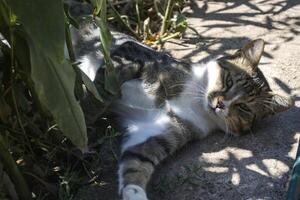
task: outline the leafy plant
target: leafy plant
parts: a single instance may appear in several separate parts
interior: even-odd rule
[[[71,23],[67,12],[65,12],[62,0],[53,0],[49,3],[42,0],[30,0],[26,1],[10,0],[1,0],[0,6],[0,89],[0,165],[2,162],[5,171],[14,185],[16,192],[21,199],[32,199],[31,191],[42,191],[31,186],[38,182],[54,196],[61,194],[54,183],[60,181],[67,196],[71,196],[66,179],[64,169],[57,166],[64,166],[64,158],[59,158],[58,152],[63,153],[68,156],[80,158],[81,154],[74,149],[69,141],[82,151],[87,151],[87,130],[83,112],[79,104],[80,97],[76,96],[74,92],[82,89],[82,84],[100,101],[104,101],[93,84],[79,69],[76,64],[76,59],[72,53],[72,44],[69,29]],[[109,55],[111,40],[109,31],[106,25],[105,1],[95,1],[95,14],[93,18],[101,27],[100,37],[102,41],[102,48],[106,60],[105,88],[112,95],[118,95],[118,86]],[[68,47],[70,60],[66,59],[64,53],[65,43]],[[53,175],[56,181],[48,181]],[[43,193],[35,192],[34,197]]]
[[[160,44],[171,38],[182,35],[188,27],[186,19],[180,12],[184,2],[178,0],[132,1],[110,0],[88,0],[94,7],[93,15],[86,18],[100,27],[99,36],[106,67],[102,75],[104,81],[102,91],[95,87],[94,83],[79,69],[74,52],[70,30],[70,26],[77,27],[76,21],[70,16],[67,5],[60,0],[52,0],[48,2],[41,0],[0,0],[0,175],[6,178],[0,179],[1,199],[18,195],[19,199],[73,198],[76,189],[82,185],[96,181],[96,174],[91,175],[89,171],[100,165],[100,158],[96,153],[81,154],[88,151],[87,129],[85,119],[80,102],[82,100],[83,86],[87,89],[89,94],[102,106],[98,112],[101,113],[119,93],[119,82],[110,57],[110,50],[112,38],[107,24],[121,27],[138,39],[147,44],[154,45]],[[110,124],[103,124],[102,131],[105,135],[95,144],[90,146],[101,145],[108,137],[111,144],[111,138],[119,135],[111,129]],[[69,58],[65,58],[64,49],[66,43]],[[130,15],[123,14],[131,9]],[[116,157],[111,149],[112,158]],[[1,192],[6,191],[6,195]]]
[[[49,112],[65,135],[72,140],[73,143],[83,150],[87,147],[87,141],[86,130],[83,113],[78,102],[75,97],[74,90],[76,74],[71,64],[64,57],[65,32],[64,23],[64,15],[62,2],[58,0],[53,1],[48,5],[42,0],[37,1],[6,1],[6,12],[9,13],[6,17],[11,23],[7,25],[8,29],[1,29],[1,31],[9,43],[10,49],[10,69],[4,71],[11,71],[11,79],[13,80],[19,76],[25,80],[31,93],[35,94],[40,104],[45,112]]]
[[[184,0],[160,0],[148,1],[150,0],[142,1],[138,0],[132,1],[110,0],[108,1],[109,7],[108,13],[109,17],[109,21],[115,23],[123,29],[127,30],[128,33],[132,35],[137,39],[142,41],[146,44],[154,46],[161,44],[172,38],[178,37],[185,33],[189,27],[186,19],[181,12],[185,2]],[[192,31],[198,35],[196,30],[192,29]]]

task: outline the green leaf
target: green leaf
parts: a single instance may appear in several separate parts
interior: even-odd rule
[[[110,50],[112,43],[112,36],[108,28],[107,19],[107,15],[106,11],[107,11],[106,5],[106,1],[104,0],[101,8],[100,17],[96,17],[95,20],[100,30],[100,38],[102,50],[104,57],[106,65],[105,72],[105,90],[109,92],[114,95],[117,95],[119,92],[119,84],[115,69],[111,60],[110,55]]]
[[[64,4],[64,9],[66,17],[66,21],[77,29],[79,29],[79,25],[76,19],[70,14],[69,10],[69,6],[68,4]]]
[[[181,14],[179,14],[176,16],[175,27],[175,31],[177,32],[184,33],[188,27],[188,25],[187,20],[185,16]]]
[[[101,102],[104,102],[103,98],[100,96],[94,83],[84,72],[79,69],[81,68],[77,68],[77,72],[80,74],[81,78],[81,79],[83,83],[89,91],[93,94],[95,98]],[[77,67],[76,65],[75,67]]]
[[[9,25],[11,21],[9,15],[9,11],[5,2],[1,1],[0,2],[0,29],[1,35],[2,33],[4,37],[7,37],[9,33],[8,34],[9,30]]]
[[[109,65],[110,69],[112,64],[110,57],[110,50],[112,43],[112,36],[109,30],[105,21],[105,19],[102,19],[97,17],[95,20],[96,23],[100,30],[100,36],[101,44],[105,60],[106,63],[109,63],[110,67]]]
[[[105,90],[109,92],[114,95],[118,95],[119,94],[119,90],[120,86],[119,85],[119,81],[117,76],[115,72],[115,70],[111,71],[106,68],[105,73]]]
[[[31,76],[34,85],[34,89],[38,96],[40,102],[53,116],[58,125],[62,131],[76,146],[82,150],[86,149],[87,145],[87,138],[86,127],[83,113],[79,104],[74,95],[74,89],[76,73],[70,63],[64,58],[65,30],[63,5],[61,0],[51,0],[51,3],[45,0],[28,0],[24,1],[16,0],[5,0],[17,18],[17,22],[21,24],[18,28],[23,30],[20,34],[26,39],[30,52]],[[20,48],[15,51],[22,51]]]
[[[103,2],[105,5],[105,0],[90,0],[94,8],[94,10],[93,15],[96,16],[99,14],[103,6]]]
[[[110,50],[112,42],[112,36],[109,30],[104,17],[102,18],[98,18],[98,16],[95,20],[95,21],[98,26],[100,30],[100,37],[102,50],[104,57],[106,65],[105,76],[105,89],[114,95],[117,95],[119,90],[119,85],[117,75],[116,75],[114,67],[110,57]],[[103,15],[101,14],[101,16],[105,16]]]
[[[101,2],[101,6],[99,9],[100,15],[101,16],[97,18],[95,14],[95,22],[99,28],[100,32],[100,38],[102,51],[106,65],[105,72],[105,90],[109,92],[114,95],[118,95],[119,93],[119,84],[115,69],[111,60],[110,55],[110,50],[112,43],[112,36],[108,28],[107,21],[107,16],[106,12],[107,10],[106,6],[106,2],[107,1],[103,0]]]

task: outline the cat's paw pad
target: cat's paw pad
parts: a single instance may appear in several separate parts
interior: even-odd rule
[[[123,200],[148,200],[145,192],[141,187],[136,185],[130,184],[123,188],[122,192]]]

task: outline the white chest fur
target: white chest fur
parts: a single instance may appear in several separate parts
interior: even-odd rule
[[[178,98],[170,101],[168,103],[170,107],[170,108],[175,114],[181,118],[190,122],[191,123],[200,130],[197,134],[199,138],[205,137],[213,130],[217,127],[216,126],[215,124],[210,118],[206,112],[203,108],[198,98],[193,98],[193,96],[185,95],[183,95]]]
[[[148,94],[145,86],[141,80],[132,80],[123,84],[121,88],[122,94],[122,98],[119,103],[123,108],[121,115],[124,116],[122,122],[124,127],[127,127],[127,133],[126,131],[127,138],[124,142],[122,146],[122,152],[128,148],[135,145],[139,144],[145,141],[149,138],[158,135],[163,134],[164,131],[168,126],[170,122],[170,119],[165,108],[161,108],[159,109],[155,108],[154,97]]]
[[[216,74],[211,71],[214,69],[215,62],[211,62],[204,65],[197,65],[193,66],[192,71],[193,72],[191,80],[188,80],[185,85],[186,86],[180,96],[168,102],[172,111],[182,118],[190,122],[202,132],[199,132],[199,137],[204,137],[208,135],[211,131],[216,129],[217,127],[216,123],[211,118],[208,113],[207,106],[207,99],[206,95],[207,93],[207,88],[216,81],[211,79],[215,79]]]
[[[130,147],[141,143],[145,141],[149,138],[158,135],[163,134],[165,129],[170,125],[171,120],[167,113],[170,109],[178,116],[183,119],[188,121],[200,130],[199,135],[200,138],[208,135],[212,130],[216,129],[216,124],[209,116],[205,107],[206,101],[205,92],[207,84],[205,82],[208,78],[206,77],[207,71],[205,66],[196,66],[193,70],[194,74],[191,79],[186,82],[186,86],[181,94],[177,97],[167,101],[165,107],[161,108],[155,108],[155,104],[154,102],[155,98],[147,93],[147,87],[144,86],[142,80],[131,80],[122,85],[122,97],[120,104],[127,108],[122,114],[124,117],[123,125],[127,128],[127,139],[123,144],[122,152],[123,151]]]

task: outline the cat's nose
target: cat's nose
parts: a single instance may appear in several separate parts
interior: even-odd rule
[[[219,96],[215,98],[217,99],[217,101],[216,108],[223,109],[225,108],[224,100],[225,100],[224,96]]]

